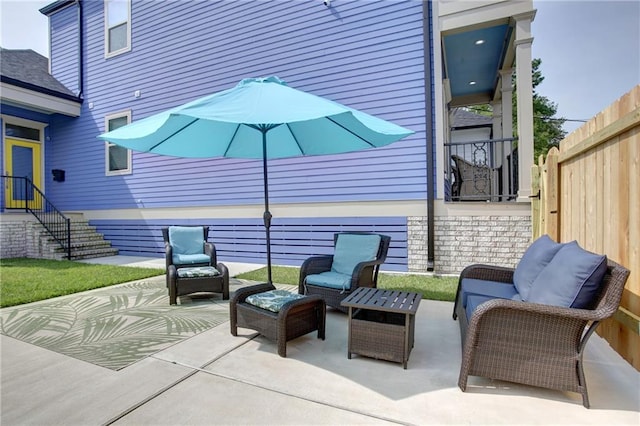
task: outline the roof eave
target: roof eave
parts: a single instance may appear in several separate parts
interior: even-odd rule
[[[40,9],[39,8],[39,12],[47,16],[49,16],[54,13],[68,6],[77,2],[77,0],[58,0]]]
[[[80,116],[82,100],[72,96],[61,94],[54,95],[43,91],[32,90],[24,87],[24,85],[14,85],[2,78],[0,84],[1,102],[10,105],[16,105],[23,108],[48,114],[62,114],[67,116],[76,117]]]

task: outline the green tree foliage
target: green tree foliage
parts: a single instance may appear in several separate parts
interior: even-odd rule
[[[562,118],[555,118],[557,111],[557,104],[548,99],[548,98],[537,93],[535,89],[545,79],[540,70],[542,60],[538,58],[532,61],[533,110],[534,142],[534,162],[536,162],[540,155],[545,155],[551,147],[558,146],[561,140],[567,135],[563,129],[563,125],[566,120]],[[515,72],[512,80],[514,85],[513,98],[513,112],[514,132],[517,132],[517,105],[515,77]]]

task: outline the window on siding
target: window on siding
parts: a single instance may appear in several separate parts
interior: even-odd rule
[[[108,57],[114,56],[124,52],[130,51],[131,47],[131,34],[130,27],[131,17],[130,0],[105,0],[105,56]]]
[[[131,150],[105,141],[105,171],[107,176],[115,175],[132,174],[132,167]],[[109,131],[114,130],[127,124],[131,121],[131,111],[119,113],[110,115],[106,117],[106,123],[105,128]]]

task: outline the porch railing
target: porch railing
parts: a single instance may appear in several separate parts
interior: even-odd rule
[[[67,259],[71,259],[71,221],[50,202],[45,196],[32,182],[28,177],[18,177],[2,175],[3,192],[2,205],[5,209],[10,209],[23,210],[33,215],[43,226],[51,236],[65,251]]]
[[[444,145],[446,158],[445,177],[446,185],[445,196],[445,201],[473,201],[502,202],[513,201],[517,198],[518,184],[518,158],[516,142],[516,138],[496,139],[447,143]]]

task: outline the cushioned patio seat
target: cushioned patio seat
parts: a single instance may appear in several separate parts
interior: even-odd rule
[[[201,292],[222,293],[223,300],[227,300],[229,296],[229,275],[227,267],[222,263],[217,262],[216,250],[214,245],[207,241],[209,230],[207,226],[170,226],[162,229],[165,246],[165,255],[167,286],[169,292],[170,304],[176,304],[178,296]]]
[[[342,306],[340,302],[358,287],[376,287],[379,268],[386,259],[391,237],[384,235],[365,232],[346,232],[334,234],[334,255],[314,256],[306,260],[301,266],[299,282],[299,293],[319,295],[324,299],[326,304],[345,313],[348,309]]]

